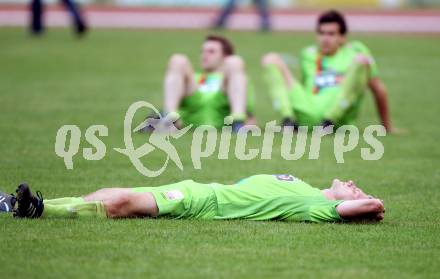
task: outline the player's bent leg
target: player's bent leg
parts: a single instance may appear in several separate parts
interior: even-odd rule
[[[190,61],[185,55],[179,54],[173,54],[168,63],[167,69],[164,81],[164,109],[166,113],[173,112],[177,111],[181,101],[185,95],[188,95],[195,90],[195,85],[193,79],[194,71]]]
[[[279,54],[273,52],[269,52],[262,56],[261,63],[263,67],[264,68],[271,67],[275,66],[281,73],[282,74],[283,82],[288,89],[292,88],[294,84],[294,78],[287,65],[283,60]]]
[[[347,73],[342,84],[341,93],[338,97],[338,99],[335,103],[325,114],[323,123],[328,125],[338,123],[345,115],[348,110],[361,98],[364,91],[367,85],[368,79],[368,68],[369,66],[367,62],[360,58],[356,58],[353,62],[351,67]]]
[[[152,193],[148,192],[139,193],[135,193],[130,190],[127,192],[122,192],[103,201],[108,218],[118,218],[141,217],[156,217],[159,213],[158,207],[154,197]]]
[[[293,118],[295,118],[292,105],[289,96],[289,92],[294,84],[294,79],[287,66],[279,55],[275,53],[268,53],[263,56],[261,61],[264,71],[264,81],[266,82],[273,107],[280,115],[283,120],[283,126],[294,126]]]
[[[235,121],[239,121],[244,122],[246,118],[247,84],[247,78],[245,70],[245,64],[243,60],[240,56],[234,55],[226,57],[223,65],[223,69],[225,77],[225,81],[226,93],[230,102],[231,114]]]

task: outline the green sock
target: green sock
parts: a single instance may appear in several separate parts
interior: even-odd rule
[[[282,118],[288,118],[293,119],[294,117],[293,109],[290,103],[288,95],[289,93],[282,74],[276,65],[268,65],[264,67],[264,79],[267,83],[270,97],[271,97],[274,109],[280,113]]]
[[[44,200],[44,204],[47,205],[59,205],[64,204],[79,203],[84,202],[84,199],[81,197],[66,197],[62,198],[52,199],[48,200]]]
[[[231,115],[233,119],[233,121],[245,121],[246,119],[246,113],[235,113],[231,114]]]
[[[96,201],[86,202],[81,198],[83,201],[76,200],[75,202],[71,203],[58,204],[44,203],[44,209],[42,217],[45,218],[52,218],[54,217],[63,218],[93,217],[104,218],[107,217],[104,204],[102,201]]]

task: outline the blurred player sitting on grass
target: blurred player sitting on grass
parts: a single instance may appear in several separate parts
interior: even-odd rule
[[[317,25],[317,45],[308,47],[303,50],[300,57],[300,67],[302,78],[301,83],[295,79],[280,55],[273,53],[268,53],[261,58],[265,73],[265,79],[269,87],[269,92],[273,100],[273,106],[281,115],[284,126],[295,126],[301,125],[310,126],[321,125],[325,126],[334,125],[339,126],[352,123],[357,116],[364,93],[368,87],[373,93],[382,124],[388,132],[392,132],[388,109],[387,92],[385,87],[378,74],[377,66],[369,50],[365,45],[358,41],[347,42],[347,26],[343,15],[336,11],[329,11],[324,13],[319,17]]]
[[[196,126],[209,125],[219,128],[223,126],[225,117],[231,115],[233,119],[233,130],[236,131],[246,123],[253,124],[255,120],[252,116],[253,104],[253,91],[249,88],[244,63],[242,58],[234,54],[234,47],[227,39],[219,36],[207,36],[202,45],[200,57],[201,72],[195,72],[191,63],[185,55],[179,54],[172,55],[169,61],[164,81],[164,106],[165,114],[180,114],[180,119],[177,123],[176,127],[192,124]]]
[[[43,201],[41,193],[37,191],[37,196],[33,195],[27,184],[21,184],[16,191],[17,204],[9,204],[8,208],[14,208],[14,216],[22,218],[45,218],[58,217],[65,218],[88,217],[115,218],[146,217],[164,217],[178,219],[197,219],[212,220],[233,219],[303,221],[318,222],[357,221],[381,221],[384,216],[384,207],[382,201],[367,195],[351,181],[345,182],[335,179],[329,188],[322,190],[313,187],[292,175],[255,175],[244,179],[233,185],[226,185],[215,183],[204,184],[188,180],[172,184],[156,187],[122,188],[106,188],[82,197],[68,197]],[[13,196],[3,195],[6,201],[14,200]]]

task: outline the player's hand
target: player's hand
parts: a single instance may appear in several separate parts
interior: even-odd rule
[[[384,219],[385,209],[385,204],[383,200],[381,199],[379,199],[381,202],[383,206],[383,211],[376,214],[375,219],[375,221],[382,221]]]
[[[382,212],[379,212],[381,213],[377,213],[374,219],[374,221],[382,221],[384,218],[384,214],[386,213]]]
[[[370,196],[367,197],[370,199],[375,199],[379,200],[382,204],[384,209],[383,210],[383,211],[378,213],[374,213],[373,215],[372,216],[371,214],[369,219],[372,221],[376,221],[378,222],[383,220],[384,218],[385,211],[384,202],[382,199],[379,199],[370,195]]]

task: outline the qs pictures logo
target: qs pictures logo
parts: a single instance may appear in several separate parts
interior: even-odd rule
[[[346,125],[339,127],[334,131],[334,126],[314,126],[310,131],[308,126],[300,126],[295,133],[291,127],[281,127],[276,125],[276,121],[267,122],[262,130],[259,126],[251,125],[243,126],[238,131],[236,135],[232,136],[232,117],[226,117],[221,131],[209,125],[204,125],[196,127],[193,132],[190,150],[191,160],[195,169],[202,169],[202,159],[212,156],[217,151],[217,160],[229,160],[232,139],[236,140],[234,154],[237,159],[244,161],[257,159],[266,160],[272,159],[275,133],[282,133],[281,147],[276,149],[280,151],[281,157],[286,160],[297,160],[303,158],[306,152],[306,146],[309,141],[308,159],[313,160],[319,159],[320,154],[321,140],[324,136],[334,133],[333,142],[333,152],[337,163],[344,163],[344,153],[353,152],[360,142],[361,134],[364,141],[368,146],[360,149],[360,154],[363,160],[380,160],[384,153],[384,146],[377,138],[387,135],[385,129],[382,125],[371,125],[365,128],[362,134],[356,126]],[[124,121],[124,131],[123,140],[125,148],[113,148],[114,151],[126,156],[139,173],[148,177],[156,177],[163,173],[171,160],[180,170],[184,169],[181,159],[172,141],[179,139],[191,129],[192,124],[178,130],[174,124],[180,116],[176,113],[170,113],[164,116],[150,103],[143,101],[139,101],[132,104],[127,110]],[[81,139],[81,131],[77,125],[64,125],[57,131],[55,146],[55,154],[64,159],[66,169],[74,169],[73,157],[78,153]],[[108,136],[108,128],[103,125],[92,125],[84,132],[85,140],[93,147],[83,148],[83,157],[87,160],[100,160],[104,158],[107,150],[106,145],[98,138]],[[166,158],[159,168],[149,169],[141,160],[155,150],[158,150],[166,154]],[[136,112],[141,109],[154,111],[154,117],[149,118],[133,129],[133,119]],[[145,129],[149,130],[147,141],[138,147],[134,145],[132,133]],[[247,148],[247,137],[261,138],[261,148]],[[70,133],[70,142],[66,142]]]

